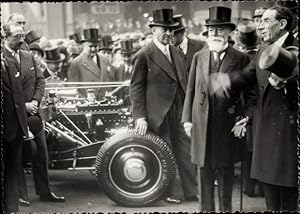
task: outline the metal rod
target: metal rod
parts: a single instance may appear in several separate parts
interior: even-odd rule
[[[67,122],[71,122],[70,123],[83,137],[91,144],[92,142],[81,130],[77,127],[75,123],[73,123],[73,121],[69,119],[67,115],[64,113],[62,112],[64,111],[59,110],[59,114],[60,113],[69,121]]]
[[[113,95],[123,88],[130,85],[131,84],[127,81],[126,80],[123,84],[112,91],[111,90],[110,95]]]
[[[54,121],[57,123],[69,132],[72,133],[73,136],[72,137],[74,136],[75,138],[76,136],[77,140],[81,141],[82,142],[86,145],[88,145],[84,140],[74,133],[64,125],[60,122],[58,121]]]
[[[103,85],[101,86],[80,86],[74,87],[76,86],[70,87],[47,87],[44,89],[49,90],[59,90],[59,89],[63,90],[70,89],[83,89],[98,88],[102,88],[117,87],[121,85]]]
[[[55,82],[45,83],[48,85],[56,85],[58,84],[63,85],[110,85],[114,84],[121,85],[125,82],[123,81],[119,82],[65,82],[53,83]]]
[[[59,129],[54,126],[48,122],[45,123],[46,125],[47,126],[60,134],[64,137],[73,142],[74,143],[76,143],[82,146],[87,145],[86,143],[83,143],[73,138]]]

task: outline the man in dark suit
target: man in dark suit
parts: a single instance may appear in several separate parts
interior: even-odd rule
[[[184,64],[184,60],[181,51],[173,46],[169,45],[172,35],[172,27],[179,25],[173,21],[173,9],[160,9],[153,11],[153,22],[149,24],[153,34],[153,42],[139,50],[133,59],[133,71],[130,90],[134,118],[136,122],[136,129],[140,134],[144,134],[148,130],[161,137],[169,143],[173,150],[178,164],[179,174],[182,181],[187,181],[182,185],[184,192],[185,198],[195,200],[197,192],[197,185],[194,172],[194,167],[190,161],[190,154],[181,152],[189,142],[189,138],[184,132],[181,122],[181,116],[187,81],[187,73]],[[170,190],[166,201],[172,203],[180,203],[180,200],[176,199]]]
[[[61,202],[65,201],[64,197],[59,197],[50,191],[48,175],[48,159],[47,148],[44,130],[41,119],[38,113],[38,108],[44,94],[45,86],[45,80],[40,70],[39,70],[32,54],[19,48],[15,50],[10,47],[11,46],[6,45],[3,50],[3,54],[12,58],[18,63],[18,69],[22,82],[26,113],[27,113],[27,121],[29,128],[34,134],[34,146],[36,146],[36,152],[32,154],[32,163],[35,186],[37,195],[39,195],[41,200],[46,201]],[[29,206],[26,184],[23,170],[20,170],[19,174],[20,180],[20,204]]]
[[[210,96],[210,75],[214,73],[229,73],[237,69],[241,69],[248,64],[249,60],[245,54],[234,49],[228,42],[231,31],[235,29],[235,25],[230,22],[231,12],[231,8],[221,7],[213,7],[209,9],[209,17],[206,21],[208,32],[207,46],[195,54],[192,63],[190,71],[182,118],[187,135],[192,137],[191,153],[193,163],[198,165],[198,169],[200,174],[198,183],[200,192],[201,202],[201,211],[215,211],[214,200],[214,182],[217,178],[219,197],[220,211],[232,211],[232,196],[234,173],[234,166],[235,158],[238,154],[238,146],[241,142],[231,133],[231,129],[234,125],[236,119],[244,114],[240,93],[236,91],[230,91],[227,97],[220,99],[215,96]]]
[[[266,10],[262,16],[258,29],[261,33],[264,44],[270,47],[264,47],[258,52],[256,60],[251,61],[251,64],[241,72],[234,72],[231,74],[219,74],[215,80],[214,86],[218,96],[222,96],[220,92],[229,88],[241,88],[251,84],[258,84],[257,105],[255,116],[255,122],[253,154],[251,173],[251,177],[262,182],[265,196],[267,209],[274,211],[297,211],[297,122],[297,82],[299,75],[299,67],[297,64],[298,46],[298,42],[289,31],[291,27],[292,19],[292,14],[287,8],[279,6],[275,6]],[[285,59],[283,62],[280,53],[284,51],[286,56],[293,56],[293,60]],[[281,66],[277,66],[277,59],[282,62]],[[269,63],[269,65],[265,67],[264,62]],[[273,66],[271,61],[276,59]],[[272,55],[277,52],[279,55]],[[267,60],[262,56],[267,56]]]
[[[70,66],[68,73],[68,82],[105,82],[114,81],[114,69],[111,68],[109,61],[106,57],[101,55],[97,53],[98,41],[99,43],[98,29],[85,29],[83,33],[84,38],[82,40],[84,48],[83,52],[77,57],[73,60]],[[98,100],[102,100],[104,96],[106,91],[110,91],[110,88],[98,88],[95,92],[95,96]],[[86,90],[78,90],[84,96],[86,96]]]
[[[20,72],[18,68],[19,65],[12,54],[5,54],[1,55],[1,74],[3,98],[2,112],[3,120],[3,134],[2,139],[4,140],[2,144],[3,148],[4,168],[4,211],[7,213],[18,212],[19,185],[19,173],[22,169],[22,158],[23,136],[28,136],[28,131],[27,120],[25,110],[25,103],[23,93],[22,82]],[[23,29],[18,26],[10,26],[6,25],[3,26],[5,37],[5,45],[16,53],[21,46],[25,36]]]
[[[193,57],[196,52],[201,50],[206,44],[204,41],[197,40],[188,38],[186,35],[186,26],[184,26],[182,16],[183,15],[179,14],[173,17],[174,21],[179,23],[179,25],[174,29],[173,44],[177,47],[182,51],[184,55],[186,68],[187,72],[189,72]]]

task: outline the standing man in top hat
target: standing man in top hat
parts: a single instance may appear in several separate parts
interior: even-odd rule
[[[244,114],[240,93],[236,91],[231,91],[229,96],[223,99],[214,96],[210,96],[210,80],[209,76],[213,73],[229,73],[237,69],[243,68],[249,61],[247,55],[233,48],[228,42],[230,34],[236,27],[230,20],[231,14],[231,9],[224,7],[213,7],[209,9],[209,19],[205,20],[208,28],[208,33],[207,46],[195,54],[191,66],[185,100],[182,119],[187,135],[192,137],[191,153],[192,155],[192,162],[197,165],[200,174],[198,184],[200,185],[201,211],[215,211],[214,194],[214,182],[216,178],[218,182],[218,191],[220,211],[232,211],[232,195],[234,176],[234,164],[239,153],[238,149],[241,142],[230,132],[237,119]]]
[[[112,63],[112,55],[113,43],[112,36],[110,35],[104,35],[100,37],[99,46],[99,53],[104,56],[108,58],[109,62]]]
[[[188,73],[189,71],[193,57],[196,52],[201,50],[206,44],[204,41],[197,40],[188,38],[186,35],[186,30],[184,29],[188,28],[183,24],[183,19],[181,14],[180,14],[173,16],[174,22],[178,22],[179,24],[174,30],[173,42],[176,47],[177,47],[183,52],[185,59],[186,69]]]
[[[263,183],[264,192],[267,210],[278,211],[297,211],[297,205],[297,121],[297,82],[299,75],[299,67],[297,64],[298,46],[298,42],[289,31],[292,23],[292,15],[288,8],[278,6],[273,6],[265,11],[258,27],[262,34],[263,43],[270,45],[259,50],[256,60],[252,61],[242,72],[238,71],[230,74],[219,74],[213,77],[215,90],[218,96],[223,96],[220,92],[236,88],[243,88],[250,84],[258,84],[257,105],[255,115],[256,124],[255,122],[253,153],[251,172],[251,177],[258,180]]]
[[[44,51],[45,55],[45,59],[44,60],[47,65],[47,69],[43,72],[46,82],[59,82],[64,81],[65,76],[61,73],[63,57],[59,50],[59,47],[49,47],[51,48],[46,48]]]
[[[83,41],[82,39],[84,49],[81,54],[74,59],[71,64],[68,73],[68,82],[104,82],[113,81],[114,73],[113,75],[114,70],[110,66],[109,60],[104,56],[97,53],[98,49],[99,38],[98,29],[93,28],[89,29],[85,29],[83,32]],[[106,88],[101,88],[96,90],[95,95],[98,101],[104,98],[105,92],[109,90]],[[84,96],[86,96],[86,90],[78,90]]]
[[[173,34],[173,28],[179,24],[173,21],[173,9],[159,9],[153,11],[153,22],[149,24],[153,34],[153,41],[138,51],[133,60],[133,71],[130,90],[134,118],[136,122],[136,129],[138,133],[144,134],[149,130],[164,139],[172,148],[176,158],[180,176],[182,181],[187,181],[183,185],[184,193],[186,200],[197,200],[197,184],[194,178],[194,167],[190,161],[190,154],[181,152],[189,142],[189,138],[185,133],[181,121],[181,117],[183,104],[187,82],[187,74],[184,61],[183,56],[179,49],[169,44]],[[181,201],[175,197],[171,190],[167,194],[166,201],[170,203],[180,203]]]

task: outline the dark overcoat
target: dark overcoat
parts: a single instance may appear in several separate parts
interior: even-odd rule
[[[209,93],[208,89],[210,84],[210,61],[211,55],[207,45],[205,48],[195,54],[191,66],[183,111],[182,122],[192,122],[193,126],[192,131],[191,158],[193,163],[203,167],[205,160],[207,141],[208,124],[209,108],[210,103],[209,100]],[[219,119],[218,127],[222,127],[225,129],[219,130],[214,131],[220,135],[214,137],[221,139],[213,152],[214,153],[213,157],[218,159],[218,164],[225,166],[231,165],[234,160],[232,156],[234,149],[233,143],[238,141],[230,131],[235,122],[235,117],[241,116],[242,110],[242,105],[240,95],[237,91],[230,91],[231,95],[230,98],[225,100],[222,111],[225,112],[222,118]],[[229,73],[242,68],[249,63],[249,59],[245,54],[238,51],[229,46],[223,60],[219,72]]]
[[[174,100],[177,88],[181,87],[184,93],[187,85],[187,73],[184,66],[185,65],[182,53],[175,47],[170,45],[170,53],[177,73],[178,79],[171,65],[166,57],[157,47],[152,41],[150,44],[140,50],[133,58],[133,71],[130,90],[134,118],[144,118],[148,121],[150,130],[156,132],[162,123]]]
[[[202,49],[206,44],[206,42],[198,40],[188,38],[188,43],[187,52],[185,56],[185,60],[186,70],[188,72],[190,71],[190,67],[193,59],[194,54]]]

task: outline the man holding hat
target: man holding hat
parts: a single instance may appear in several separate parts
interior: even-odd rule
[[[215,88],[217,95],[221,95],[220,91],[235,88],[241,88],[251,84],[258,84],[257,104],[255,116],[254,145],[251,173],[251,177],[260,181],[263,183],[264,192],[267,210],[278,211],[297,211],[297,108],[297,84],[299,69],[297,64],[298,46],[298,42],[289,31],[292,23],[292,15],[288,8],[279,6],[275,6],[266,10],[258,27],[262,34],[263,42],[268,45],[260,49],[257,55],[257,59],[252,61],[242,72],[238,71],[231,74],[219,74],[215,80]]]
[[[188,28],[183,24],[182,14],[178,14],[178,15],[173,16],[174,22],[178,22],[179,24],[174,30],[173,40],[173,44],[177,47],[183,52],[185,59],[186,69],[188,73],[189,71],[193,57],[196,52],[201,50],[205,45],[206,43],[203,41],[188,38],[186,35],[186,30],[184,29]]]
[[[97,53],[98,49],[99,40],[99,36],[98,29],[92,28],[83,30],[83,36],[82,40],[83,44],[83,50],[80,55],[75,58],[71,63],[68,73],[68,82],[104,82],[113,81],[114,75],[114,70],[110,66],[109,60],[104,56]],[[104,98],[105,92],[109,90],[108,88],[99,88],[95,90],[95,95],[98,101]],[[86,90],[79,90],[79,93],[86,97]]]
[[[218,191],[220,211],[232,212],[232,195],[234,176],[234,163],[241,154],[239,154],[239,149],[241,145],[241,140],[235,138],[231,131],[237,119],[244,115],[244,111],[240,92],[233,90],[229,92],[227,97],[223,98],[219,98],[210,94],[211,88],[210,75],[217,73],[230,73],[238,69],[242,69],[249,61],[247,55],[233,48],[228,42],[230,34],[236,27],[230,20],[231,16],[231,9],[217,6],[209,9],[209,19],[205,20],[208,28],[208,33],[207,46],[195,54],[191,66],[182,117],[186,133],[192,138],[191,152],[192,156],[192,162],[198,166],[199,175],[198,179],[201,201],[201,211],[215,211],[214,194],[214,184],[215,178],[218,182]]]
[[[169,143],[172,148],[176,158],[180,176],[182,181],[188,181],[183,186],[184,193],[186,200],[196,200],[197,186],[193,177],[195,168],[191,163],[189,153],[182,153],[182,148],[186,148],[189,143],[189,138],[185,133],[181,121],[181,117],[183,104],[187,82],[187,74],[184,61],[183,56],[179,49],[169,44],[173,35],[173,28],[179,24],[173,21],[173,9],[159,9],[153,11],[153,22],[149,24],[153,34],[153,41],[141,49],[133,58],[133,71],[130,88],[133,116],[136,122],[136,129],[138,133],[144,134],[149,130],[162,138]],[[167,194],[166,201],[170,203],[180,203],[180,200],[176,199],[170,188]],[[173,183],[170,187],[175,187]]]

